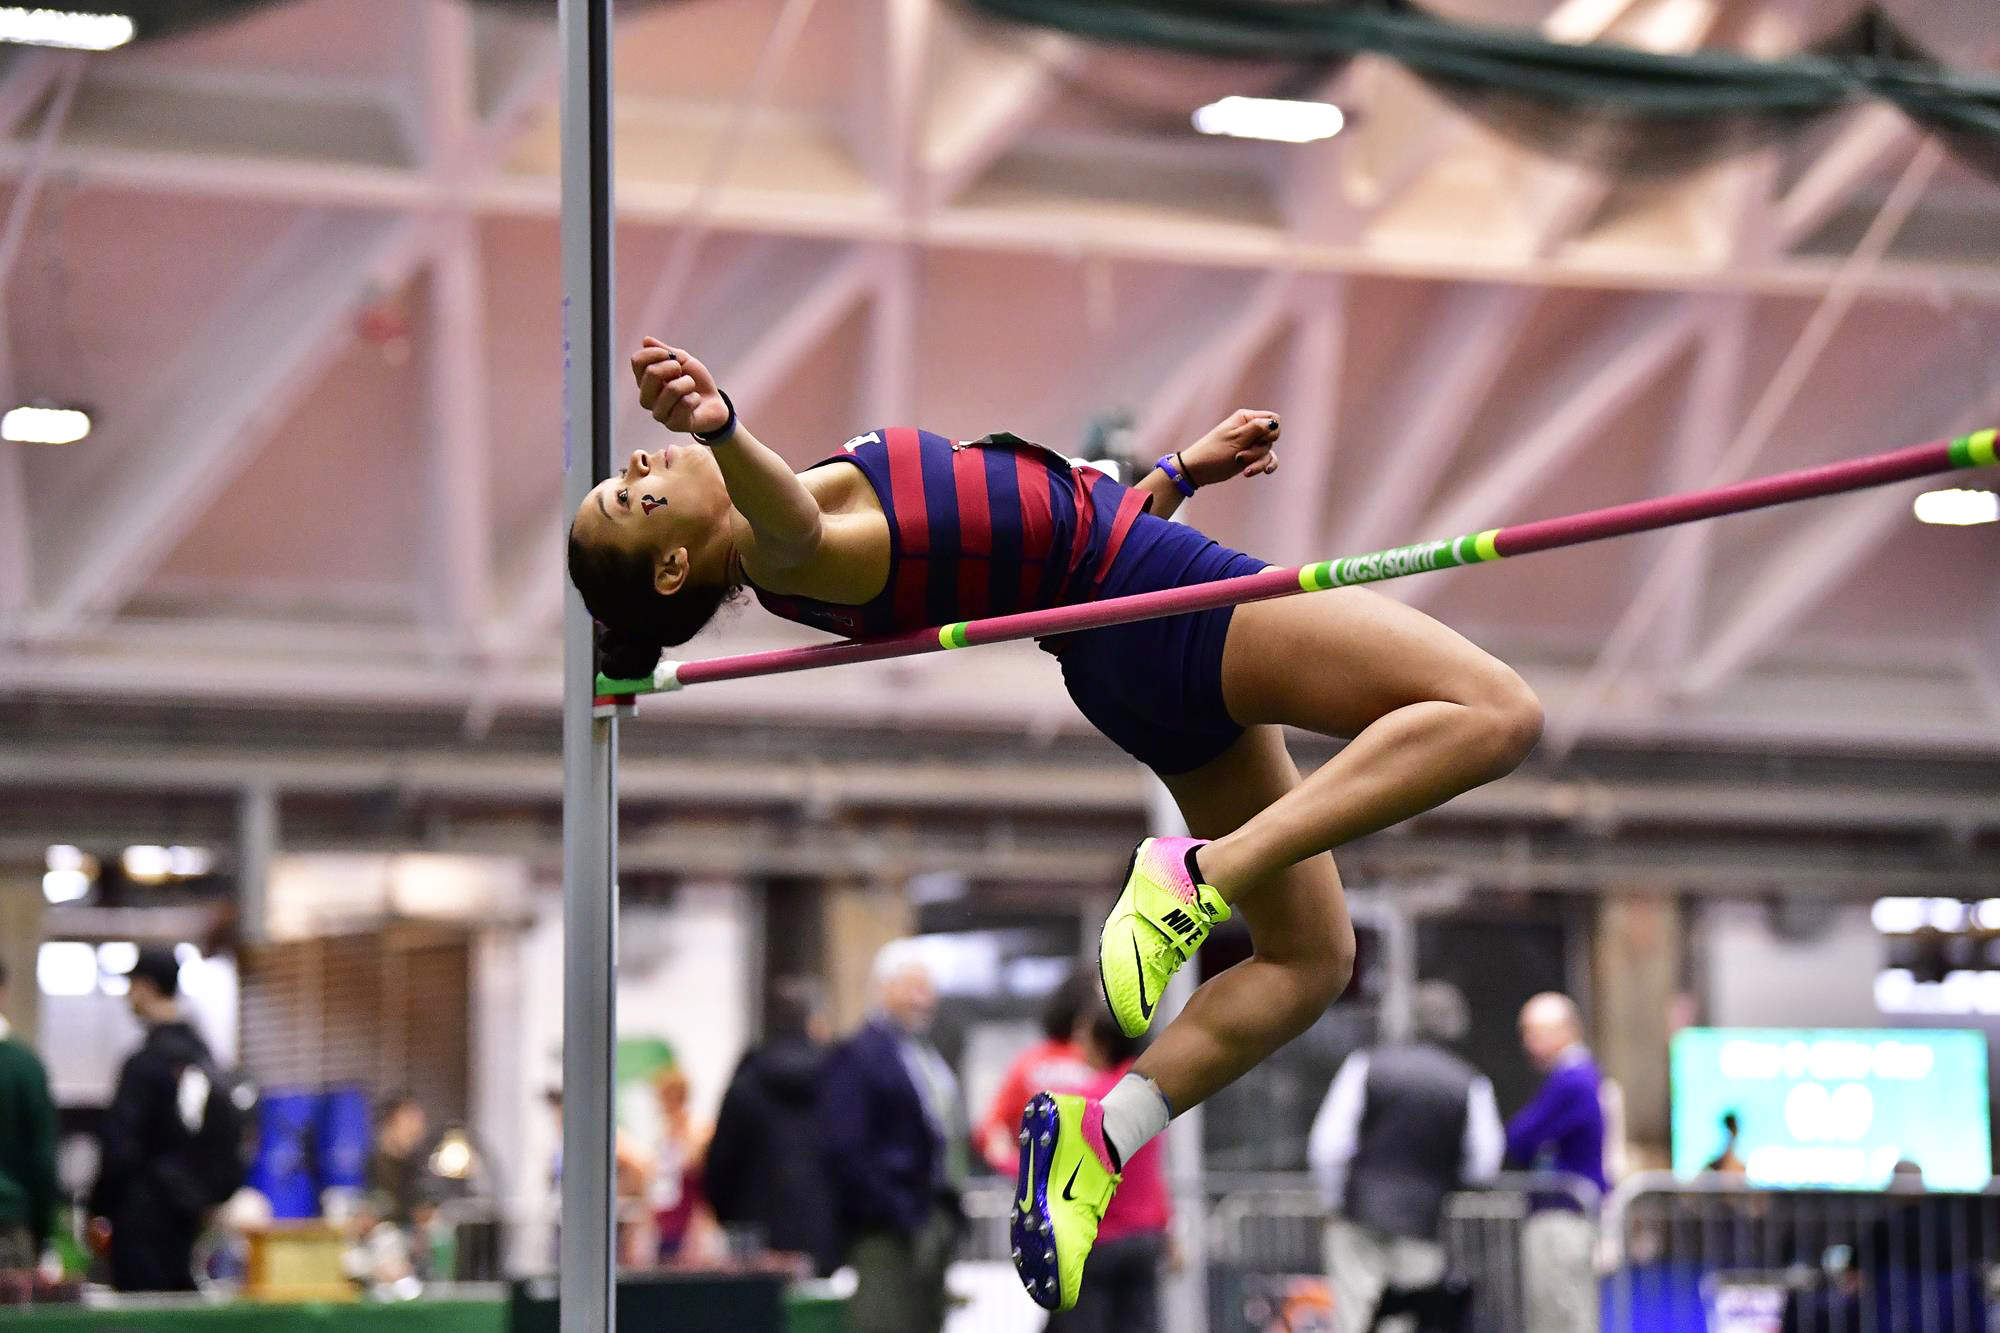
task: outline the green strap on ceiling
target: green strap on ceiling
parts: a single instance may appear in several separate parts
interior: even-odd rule
[[[1531,101],[1549,108],[1658,121],[1762,120],[1777,130],[1868,98],[1890,101],[1928,127],[1943,133],[1981,165],[2000,160],[2000,76],[1948,69],[1919,57],[1881,15],[1867,14],[1852,32],[1850,45],[1892,49],[1894,55],[1812,53],[1767,61],[1724,50],[1667,55],[1610,44],[1577,45],[1552,41],[1531,30],[1460,23],[1421,12],[1403,0],[1371,5],[1247,0],[1196,3],[1192,0],[969,0],[991,16],[1053,28],[1098,40],[1224,57],[1322,61],[1367,53],[1393,58],[1418,74],[1464,89]]]

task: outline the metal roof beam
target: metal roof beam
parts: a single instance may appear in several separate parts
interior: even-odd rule
[[[1513,351],[1517,334],[1533,309],[1540,293],[1514,285],[1489,285],[1453,290],[1434,314],[1374,411],[1372,447],[1386,455],[1375,467],[1371,484],[1345,510],[1336,543],[1344,549],[1364,550],[1406,540],[1453,459],[1463,435],[1487,399]]]
[[[1473,478],[1408,533],[1415,537],[1441,537],[1501,524],[1512,517],[1512,510],[1557,475],[1588,445],[1595,443],[1631,402],[1661,377],[1690,343],[1699,325],[1689,299],[1646,297],[1637,302],[1589,342],[1556,374],[1548,397],[1550,410],[1515,438],[1466,468]],[[1435,583],[1411,585],[1409,601],[1418,606],[1434,595]]]
[[[189,336],[154,385],[132,400],[107,408],[94,456],[115,456],[145,478],[142,503],[104,503],[98,469],[85,468],[51,512],[63,516],[44,527],[47,556],[38,609],[29,619],[34,638],[61,638],[89,617],[110,615],[141,585],[153,566],[193,526],[228,477],[248,460],[323,369],[326,351],[343,344],[354,309],[369,292],[397,286],[407,278],[419,255],[419,229],[408,219],[313,214],[298,222],[245,271],[236,288],[216,302],[206,323]]]

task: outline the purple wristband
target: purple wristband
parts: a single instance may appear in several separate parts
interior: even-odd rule
[[[732,401],[727,393],[718,387],[718,393],[729,410],[729,416],[725,424],[715,431],[706,434],[690,431],[691,437],[703,445],[712,447],[728,440],[734,433],[738,424],[738,417]]]
[[[1173,452],[1162,455],[1155,465],[1165,473],[1184,497],[1193,497],[1196,491],[1195,487],[1177,465]]]

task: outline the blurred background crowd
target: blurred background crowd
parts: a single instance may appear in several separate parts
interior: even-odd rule
[[[562,1124],[564,1047],[560,683],[564,329],[555,0],[78,0],[0,9],[0,1331],[527,1333],[553,1328]],[[616,333],[696,347],[760,435],[799,468],[888,423],[966,439],[1006,429],[1131,477],[1239,406],[1284,413],[1280,474],[1202,493],[1184,515],[1219,541],[1287,565],[1853,458],[2000,421],[2000,75],[1993,0],[617,0]],[[1514,666],[1546,705],[1545,740],[1516,773],[1338,852],[1358,934],[1355,980],[1306,1033],[1138,1156],[1068,1331],[1974,1332],[2000,1327],[2000,1193],[1992,1183],[2000,966],[2000,512],[1991,469],[1384,585]],[[1019,1106],[1038,1087],[1101,1088],[1135,1053],[1104,1024],[1088,958],[1129,849],[1176,824],[1162,790],[1077,715],[1047,654],[1016,644],[687,690],[621,723],[615,1075],[618,1250],[631,1329],[1036,1333],[1007,1246]],[[726,609],[691,658],[792,646],[817,636],[746,607]],[[1247,936],[1221,928],[1185,971],[1189,985],[1249,956]],[[617,449],[655,448],[657,426],[621,396]],[[1297,765],[1317,770],[1338,742],[1291,734]]]

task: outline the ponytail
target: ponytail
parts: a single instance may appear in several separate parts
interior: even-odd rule
[[[568,541],[567,561],[569,576],[597,625],[596,636],[602,673],[615,679],[650,678],[665,647],[685,643],[706,626],[736,590],[726,583],[684,588],[673,594],[663,594],[655,587],[652,561],[646,556],[606,545],[594,546],[581,541],[573,528]]]

